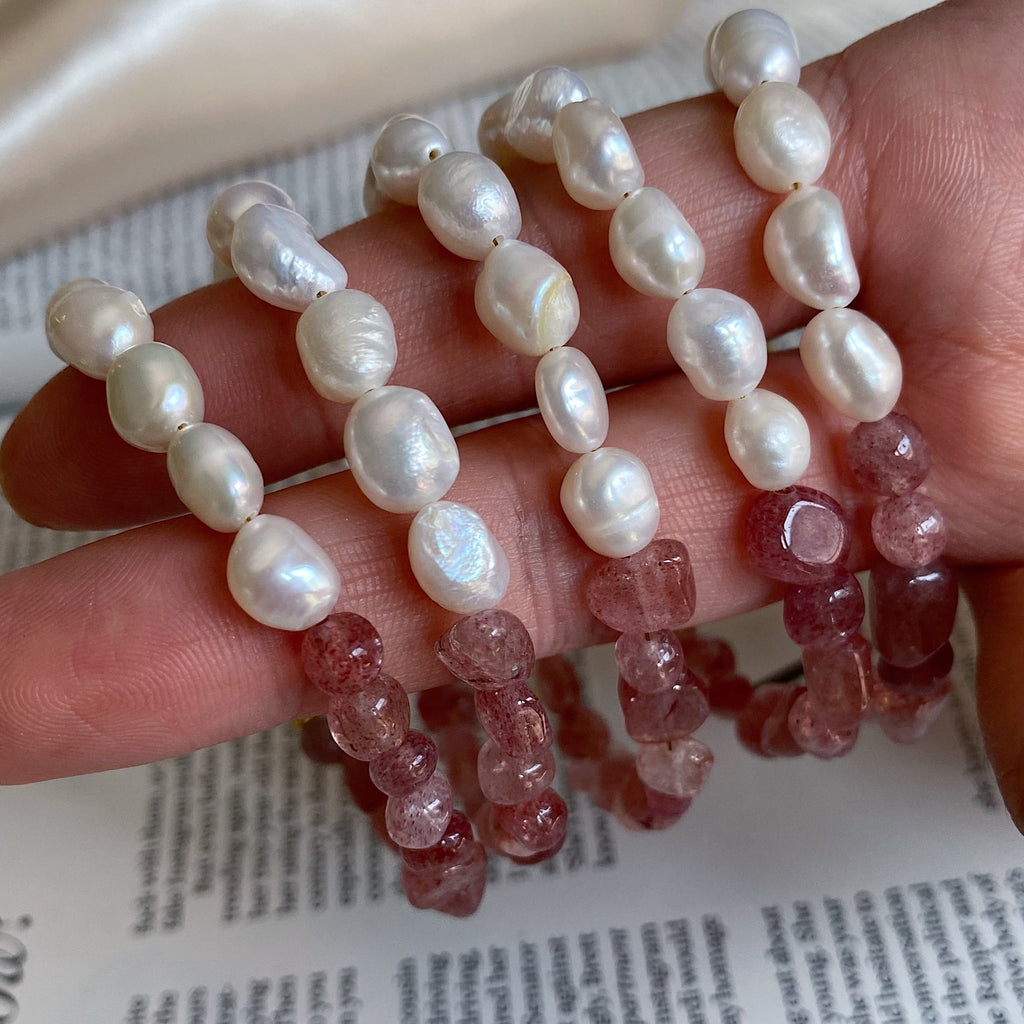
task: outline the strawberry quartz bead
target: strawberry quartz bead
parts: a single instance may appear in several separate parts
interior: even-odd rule
[[[880,656],[893,665],[908,669],[920,664],[941,648],[948,640],[953,628],[958,600],[958,586],[949,565],[939,560],[928,566],[917,568],[905,568],[883,561],[873,567],[870,574],[870,612],[871,632]]]
[[[831,645],[857,632],[864,617],[865,603],[861,585],[855,576],[844,568],[832,579],[819,583],[787,585],[783,607],[783,621],[787,633],[793,641],[803,648]]]
[[[334,739],[347,754],[360,760],[368,761],[398,746],[403,740],[409,728],[410,710],[408,698],[401,686],[391,677],[382,672],[373,678],[360,684],[348,684],[331,695],[328,707],[327,718]]]
[[[874,696],[875,717],[883,732],[894,742],[906,744],[918,742],[939,718],[952,692],[952,682],[947,678],[931,693],[926,696],[918,696],[901,693],[884,684],[878,684]]]
[[[675,824],[692,804],[692,799],[658,792],[645,785],[637,773],[635,765],[629,764],[625,780],[620,789],[615,804],[616,816],[620,822],[628,828],[657,831],[666,829]]]
[[[352,685],[361,685],[375,678],[380,673],[383,657],[383,644],[377,631],[368,620],[355,613],[334,613],[317,625],[306,631],[302,640],[301,657],[303,670],[312,683],[328,695],[340,693]]]
[[[514,840],[530,852],[548,851],[564,840],[568,815],[566,804],[556,791],[549,788],[535,798],[510,806],[498,806],[493,809],[494,822]]]
[[[615,660],[621,677],[634,689],[642,693],[653,694],[671,687],[682,680],[686,672],[682,645],[672,630],[661,630],[649,633],[622,633],[615,643]]]
[[[811,704],[806,689],[800,688],[789,709],[787,722],[790,734],[802,751],[820,759],[827,760],[843,756],[853,748],[858,736],[858,727],[836,730],[824,723]]]
[[[480,749],[477,762],[480,787],[485,798],[495,804],[508,805],[519,803],[535,797],[549,788],[555,777],[555,760],[550,748],[544,748],[523,757],[514,757],[504,752],[493,741],[487,740]]]
[[[766,683],[756,687],[749,700],[736,717],[736,732],[739,742],[747,749],[758,756],[765,757],[772,756],[764,749],[763,742],[767,724],[772,718],[772,733],[778,732],[774,720],[788,715],[788,711],[793,699],[793,687],[779,683]]]
[[[435,867],[451,866],[468,860],[473,851],[474,839],[472,824],[467,816],[459,810],[453,810],[448,825],[440,839],[432,845],[422,849],[400,848],[400,854],[405,866],[414,871],[420,871]]]
[[[300,749],[313,763],[326,764],[340,764],[345,756],[332,736],[325,716],[319,715],[302,721],[299,726],[300,734]]]
[[[389,796],[403,796],[425,783],[434,773],[437,766],[438,754],[437,748],[432,740],[421,732],[410,730],[398,747],[380,755],[369,763],[370,776],[375,786]]]
[[[403,796],[390,796],[387,801],[385,818],[388,833],[398,846],[413,849],[424,849],[437,843],[444,835],[448,827],[453,809],[452,791],[447,778],[436,771],[425,783]]]
[[[883,658],[878,659],[877,674],[880,681],[890,688],[905,695],[920,696],[928,696],[940,690],[952,671],[954,660],[954,653],[950,644],[946,643],[936,652],[919,665],[909,668],[903,668],[891,664]]]
[[[487,865],[486,851],[480,843],[472,842],[467,859],[457,863],[431,865],[416,871],[406,864],[402,867],[402,884],[409,902],[414,908],[434,910],[457,918],[469,917],[478,909],[486,887]]]
[[[714,758],[711,749],[698,740],[690,738],[662,743],[642,743],[638,748],[636,758],[636,770],[641,780],[649,787],[659,792],[682,798],[693,798],[698,794],[704,784],[713,764]]]
[[[841,643],[830,647],[805,649],[803,658],[805,681],[810,704],[821,721],[833,729],[840,730],[852,728],[862,720],[870,704],[870,696],[875,685],[871,644],[861,634],[856,634]]]
[[[682,626],[692,617],[696,602],[696,590],[690,558],[686,546],[680,541],[672,539],[657,539],[633,556],[605,561],[589,578],[585,592],[587,605],[594,617],[619,633],[645,633]]]
[[[473,725],[476,721],[476,715],[473,690],[465,684],[452,682],[419,693],[417,707],[424,724],[429,730],[438,731],[457,725],[464,724]]]
[[[477,690],[475,700],[477,716],[485,732],[505,752],[514,756],[522,756],[551,745],[552,740],[551,729],[543,704],[525,683],[513,683],[499,690],[488,691]]]
[[[582,689],[578,675],[571,662],[562,655],[545,658],[537,662],[535,678],[542,701],[551,712],[557,715],[563,715],[571,708],[579,704],[582,696]]]
[[[437,655],[453,675],[479,689],[487,690],[500,688],[512,682],[521,682],[529,678],[534,666],[534,648],[531,637],[523,623],[515,615],[500,609],[490,609],[471,615],[452,626],[436,643]]]
[[[906,569],[926,565],[938,558],[945,550],[948,533],[945,519],[935,502],[919,491],[885,499],[875,508],[871,522],[872,539],[878,551],[887,561]]]
[[[684,738],[691,735],[706,719],[709,713],[708,699],[692,673],[685,673],[683,679],[668,689],[656,694],[643,694],[633,688],[620,678],[618,694],[627,732],[631,738],[639,742],[652,743]]]
[[[610,745],[611,737],[607,723],[599,713],[583,705],[578,705],[566,711],[560,718],[557,728],[557,741],[560,749],[567,757],[580,759],[597,760],[605,756]]]
[[[850,468],[859,483],[867,490],[882,495],[901,495],[911,492],[923,482],[929,470],[931,460],[926,440],[916,423],[904,414],[891,413],[880,421],[859,423],[850,433],[847,443],[847,457]]]

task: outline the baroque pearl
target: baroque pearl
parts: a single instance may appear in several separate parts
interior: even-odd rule
[[[668,346],[674,358],[699,394],[712,400],[727,401],[740,398],[754,390],[763,376],[767,366],[767,347],[763,327],[753,307],[739,296],[719,289],[701,288],[693,291],[679,299],[671,310],[668,322]]]
[[[166,452],[179,427],[201,421],[204,413],[204,399],[200,381],[183,354],[168,346],[154,342],[129,348],[114,360],[107,377],[107,396],[110,419],[117,433],[126,441],[136,447],[153,452]]]
[[[506,139],[516,152],[534,162],[550,164],[556,162],[552,138],[553,122],[559,110],[566,105],[590,98],[591,93],[585,82],[573,72],[563,67],[552,66],[539,69],[528,76],[513,93],[505,130]]]
[[[505,130],[513,94],[509,93],[500,97],[487,107],[481,117],[477,132],[478,147],[481,153],[502,167],[506,166],[516,158],[517,154],[507,141]]]
[[[585,207],[597,210],[613,210],[622,200],[624,195],[644,185],[644,172],[629,136],[621,120],[608,105],[597,99],[588,99],[563,106],[558,112],[553,123],[552,141],[560,177],[569,196]]]
[[[393,323],[386,309],[373,297],[361,291],[347,289],[320,296],[304,311],[296,326],[296,341],[302,364],[313,387],[322,397],[335,402],[352,402],[371,389],[385,385],[397,361],[397,345]]]
[[[294,212],[296,208],[290,196],[279,187],[269,182],[258,180],[236,182],[219,193],[211,206],[206,223],[206,235],[210,249],[221,264],[231,268],[231,247],[234,230],[239,217],[254,204],[281,206]]]
[[[240,607],[258,622],[278,629],[300,631],[316,625],[330,613],[340,594],[340,577],[332,561],[308,534],[290,519],[264,513],[244,524],[235,536],[228,556],[227,577],[230,592]]]
[[[796,38],[784,19],[769,11],[758,9],[739,11],[730,16],[716,26],[709,37],[706,49],[706,69],[713,84],[723,90],[729,101],[738,106],[755,87],[764,81],[785,82],[795,85],[799,82],[800,61]]]
[[[797,184],[812,185],[824,171],[830,154],[831,138],[827,122],[817,103],[804,91],[786,82],[765,82],[754,89],[742,102],[734,120],[734,138],[737,157],[744,170],[754,183],[768,192],[786,193]]]
[[[388,197],[403,204],[415,206],[417,202],[419,177],[422,169],[432,161],[452,150],[451,142],[441,128],[427,119],[409,114],[399,114],[389,119],[380,130],[371,153],[370,164],[378,186]]]
[[[168,473],[178,497],[197,518],[212,529],[222,532],[236,532],[247,520],[256,516],[262,505],[264,492],[262,475],[250,452],[238,438],[222,427],[207,423],[195,423],[175,432],[167,452]]]
[[[644,187],[633,192],[619,203],[612,216],[609,231],[609,248],[612,261],[620,276],[637,291],[657,298],[676,299],[696,287],[703,273],[705,262],[704,248],[698,236],[677,207],[665,193],[653,187]]]
[[[465,505],[450,501],[434,501],[420,509],[410,526],[408,541],[409,558],[413,573],[424,592],[439,605],[451,611],[468,614],[491,608],[501,601],[507,589],[510,575],[509,563],[501,546],[478,513]]]
[[[394,512],[416,512],[425,505],[441,498],[454,482],[459,470],[459,453],[454,439],[442,415],[428,396],[419,390],[389,384],[366,393],[353,406],[344,427],[345,454],[357,484],[369,500],[384,510]]]
[[[763,389],[756,389],[746,397],[731,401],[727,409],[725,424],[726,443],[732,460],[752,485],[763,490],[778,490],[795,484],[808,467],[811,452],[809,426],[797,407],[781,396]]]
[[[764,234],[764,256],[773,278],[790,295],[813,308],[822,309],[848,305],[858,294],[860,283],[840,201],[831,191],[812,185],[794,190],[770,215]]]
[[[569,452],[584,453],[600,447],[607,436],[609,421],[607,399],[599,376],[591,361],[581,350],[571,347],[563,347],[546,353],[538,362],[535,375],[536,394],[542,418],[554,440]]]
[[[657,496],[647,467],[636,455],[618,448],[603,447],[582,455],[571,465],[563,480],[560,495],[563,511],[581,539],[594,551],[612,558],[624,557],[638,552],[650,542],[658,528],[660,513]]]
[[[108,284],[97,279],[85,278],[67,282],[56,291],[49,301],[46,314],[46,333],[51,350],[63,361],[96,379],[105,379],[114,360],[130,348],[153,341],[153,323],[142,302],[134,293]]]
[[[423,169],[420,178],[418,201],[424,221],[441,244],[457,255],[467,259],[482,260],[489,254],[496,237],[515,239],[521,230],[522,222],[518,200],[508,179],[496,163],[479,154],[464,152],[453,152],[441,156]]]
[[[504,239],[496,246],[492,245],[476,281],[474,295],[476,310],[483,325],[508,348],[521,355],[536,356],[563,345],[572,337],[579,323],[580,309],[577,293],[570,276],[563,266],[542,250],[514,239]]]
[[[898,400],[902,384],[901,358],[889,336],[872,320],[860,312],[844,308],[831,308],[817,314],[804,329],[800,344],[800,355],[811,381],[823,396],[841,413],[862,422],[874,422],[887,416]]]
[[[310,225],[298,213],[278,206],[257,204],[248,208],[237,220],[231,246],[231,262],[239,277],[249,290],[272,306],[302,312],[319,294],[340,290],[346,286],[348,275],[343,265],[318,242]]]

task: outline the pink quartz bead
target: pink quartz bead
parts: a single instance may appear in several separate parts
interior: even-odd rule
[[[436,642],[437,655],[453,675],[477,688],[486,690],[500,688],[511,682],[521,682],[529,678],[534,666],[534,646],[525,625],[514,615],[502,609],[489,609],[469,616],[454,625]]]
[[[879,503],[872,516],[871,525],[872,538],[879,553],[891,563],[906,568],[911,568],[926,565],[938,558],[946,548],[948,533],[945,519],[935,502],[919,491],[888,498]]]
[[[402,871],[403,887],[410,904],[417,909],[430,909],[458,918],[470,917],[479,906],[486,888],[487,866],[486,851],[480,843],[472,842],[467,859],[457,863],[433,865],[417,871],[404,864]]]
[[[474,838],[472,825],[468,817],[459,810],[453,810],[448,825],[440,839],[432,845],[422,849],[400,848],[400,855],[405,865],[412,870],[421,871],[432,867],[449,866],[463,862],[471,856],[473,850]]]
[[[832,579],[818,583],[802,584],[789,584],[786,589],[783,607],[783,618],[786,632],[795,643],[804,648],[831,645],[857,632],[863,620],[865,609],[865,601],[860,583],[852,573],[843,568]]]
[[[878,678],[887,686],[903,694],[913,696],[929,696],[942,687],[952,671],[954,660],[954,653],[951,645],[947,643],[919,665],[909,668],[903,668],[891,664],[883,658],[879,658],[876,668]]]
[[[562,655],[542,659],[536,663],[535,679],[540,696],[544,704],[553,714],[562,715],[581,702],[582,690],[578,674],[570,661]]]
[[[689,738],[661,743],[642,743],[638,748],[636,759],[636,770],[641,780],[649,787],[662,793],[684,798],[694,798],[703,786],[711,769],[714,759],[711,749],[697,739]]]
[[[708,695],[708,702],[711,711],[727,717],[734,717],[739,714],[752,696],[754,688],[746,677],[738,675],[732,675],[714,678],[710,684]]]
[[[354,613],[334,613],[317,625],[306,631],[303,637],[301,655],[303,670],[313,684],[328,694],[340,693],[349,685],[361,685],[373,679],[380,671],[383,658],[383,644],[377,631],[368,620]]]
[[[634,689],[642,693],[653,694],[671,687],[683,679],[686,671],[682,646],[675,633],[669,630],[662,630],[649,633],[622,633],[615,642],[615,659],[621,677]]]
[[[958,586],[949,565],[939,560],[927,566],[919,568],[905,568],[883,561],[873,567],[870,574],[870,613],[871,631],[878,653],[892,665],[908,668],[921,664],[947,642],[953,628],[958,600]]]
[[[345,752],[358,759],[368,761],[398,746],[404,738],[409,726],[410,714],[409,700],[401,686],[391,677],[382,672],[373,678],[360,684],[348,684],[330,697],[327,718],[334,739]]]
[[[680,541],[672,539],[656,539],[638,553],[624,558],[606,560],[590,577],[586,586],[586,601],[591,612],[599,621],[619,632],[643,633],[683,626],[692,617],[696,602],[696,588],[690,559],[686,546]]]
[[[598,759],[604,756],[610,744],[610,734],[607,723],[599,713],[583,705],[578,705],[568,710],[560,719],[557,728],[557,741],[560,749],[567,756],[573,758]]]
[[[515,756],[523,756],[550,745],[553,739],[548,718],[542,703],[525,683],[513,683],[499,690],[488,691],[478,690],[475,697],[477,716],[485,732],[505,752]]]
[[[728,642],[719,637],[703,635],[692,630],[687,630],[678,635],[683,649],[687,667],[710,683],[717,679],[729,677],[735,674],[736,662],[734,653]]]
[[[475,724],[476,718],[473,690],[465,684],[452,682],[419,693],[417,707],[425,726],[432,731],[439,731],[459,724]]]
[[[829,579],[844,565],[850,546],[850,531],[843,510],[832,497],[820,491],[802,486],[794,486],[781,491],[764,491],[756,498],[745,521],[745,541],[747,550],[757,569],[767,577],[789,583],[807,583]]]
[[[952,692],[952,682],[947,678],[928,696],[913,696],[898,692],[882,684],[875,691],[875,717],[883,731],[892,741],[905,744],[919,742],[938,719],[947,703]]]
[[[891,413],[880,421],[859,423],[850,433],[847,443],[847,455],[850,468],[859,483],[868,490],[881,495],[899,495],[908,493],[918,487],[926,477],[931,462],[927,443],[917,424],[907,416],[897,413]]]
[[[334,764],[341,763],[345,755],[334,740],[325,716],[317,715],[301,722],[299,727],[300,731],[300,747],[303,752],[311,761],[321,764]]]
[[[500,805],[509,805],[519,803],[535,797],[548,788],[554,780],[556,767],[554,757],[550,749],[546,747],[524,757],[514,757],[504,752],[493,741],[487,740],[480,749],[477,763],[480,788],[487,800]]]
[[[829,647],[805,648],[803,659],[804,672],[809,702],[815,713],[822,722],[834,730],[845,730],[855,727],[863,718],[869,707],[871,694],[875,684],[871,645],[861,634],[855,634],[840,643]]]
[[[637,742],[654,743],[684,738],[692,734],[706,719],[709,713],[708,699],[692,673],[686,672],[681,680],[667,690],[653,694],[640,693],[620,678],[618,693],[628,735]]]
[[[627,828],[656,831],[668,828],[675,824],[692,804],[692,799],[659,792],[646,786],[637,773],[635,766],[631,764],[615,804],[616,818]]]
[[[521,844],[527,851],[534,853],[551,849],[563,840],[566,829],[568,814],[565,802],[554,789],[549,788],[537,796],[514,805],[495,807],[493,812],[494,820],[513,840]]]
[[[386,823],[388,833],[398,846],[413,849],[424,849],[437,843],[444,835],[448,827],[453,809],[452,791],[447,777],[436,771],[427,782],[403,796],[389,796],[386,806]]]
[[[737,738],[744,747],[758,756],[767,757],[762,742],[766,723],[777,711],[780,705],[785,705],[787,716],[793,688],[786,684],[776,683],[768,683],[755,687],[749,700],[736,716],[736,730]]]
[[[835,730],[826,725],[817,714],[811,704],[806,690],[802,689],[795,698],[788,712],[788,727],[791,735],[802,751],[820,759],[827,760],[843,756],[853,748],[858,736],[858,726],[843,730]]]
[[[375,758],[369,765],[371,779],[378,789],[390,796],[403,796],[425,783],[434,773],[437,766],[438,754],[437,748],[432,740],[421,732],[410,730],[398,747]]]

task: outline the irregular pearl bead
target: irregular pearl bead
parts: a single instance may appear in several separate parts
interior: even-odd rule
[[[562,447],[571,452],[582,454],[598,448],[604,443],[609,428],[609,417],[607,400],[600,377],[589,358],[580,350],[572,347],[564,347],[549,352],[539,360],[535,374],[535,384],[538,403],[543,420],[554,440]]]
[[[235,532],[248,520],[257,515],[263,503],[263,477],[255,461],[243,442],[222,427],[207,423],[195,423],[176,432],[167,451],[167,470],[177,495],[190,511],[206,525],[219,532]]]
[[[260,204],[279,206],[295,212],[296,207],[290,196],[277,186],[269,182],[258,180],[238,182],[226,188],[215,198],[208,215],[206,225],[206,236],[210,249],[221,264],[231,268],[231,243],[236,223],[243,213],[253,205]]]
[[[276,628],[293,631],[305,630],[317,624],[329,614],[340,594],[340,577],[332,561],[310,536],[290,519],[264,513],[244,524],[235,536],[228,556],[227,576],[230,592],[240,607],[259,623]]]
[[[352,402],[371,389],[384,385],[393,371],[397,357],[397,347],[393,323],[386,309],[373,297],[361,291],[347,289],[320,296],[304,311],[296,326],[296,341],[302,364],[313,387],[322,397],[335,402]]]
[[[676,206],[663,191],[645,186],[632,193],[620,202],[612,216],[609,231],[609,248],[612,261],[620,276],[637,291],[657,298],[676,299],[696,287],[704,271],[705,251],[699,237]]]
[[[813,308],[822,309],[848,305],[857,295],[860,285],[840,201],[832,192],[816,186],[806,186],[793,191],[772,213],[765,228],[763,247],[766,261],[773,278],[790,295]]]
[[[796,185],[812,185],[824,171],[830,154],[831,138],[827,122],[817,103],[804,91],[786,82],[765,82],[753,90],[740,105],[734,121],[734,140],[739,163],[754,183],[768,192],[786,193]]]
[[[862,422],[873,422],[888,416],[899,398],[902,382],[901,358],[888,335],[872,320],[860,312],[844,308],[832,308],[817,314],[804,329],[800,344],[800,355],[811,381],[823,396],[841,413]]]
[[[457,255],[467,259],[482,260],[488,255],[496,237],[517,238],[522,226],[520,207],[515,193],[505,174],[494,162],[479,154],[463,152],[452,152],[440,157],[423,169],[420,178],[418,201],[424,221],[441,244]]]
[[[559,110],[567,104],[588,99],[591,95],[589,88],[579,76],[564,67],[553,66],[539,69],[528,76],[513,93],[505,129],[506,138],[516,152],[534,162],[550,164],[555,162],[552,134],[553,122]]]
[[[738,296],[720,289],[703,288],[692,291],[678,300],[671,310],[668,322],[668,346],[673,356],[698,393],[711,400],[726,401],[741,398],[755,389],[767,368],[767,347],[763,327],[753,307]]]
[[[808,466],[811,452],[809,427],[804,417],[794,405],[781,396],[763,389],[756,389],[747,397],[729,402],[725,423],[726,442],[731,457],[748,481],[755,487],[765,490],[779,490],[796,483]]]
[[[754,87],[765,81],[779,81],[797,85],[800,74],[800,60],[796,39],[789,25],[779,16],[766,10],[752,9],[735,13],[717,25],[709,36],[706,52],[706,68],[712,82],[725,93],[730,102],[738,106]]]
[[[96,379],[105,379],[114,360],[130,348],[153,341],[153,323],[141,300],[133,293],[94,279],[86,278],[69,281],[56,291],[48,303],[46,314],[46,333],[51,350],[63,361]]]
[[[435,501],[420,509],[410,526],[408,541],[409,558],[413,573],[424,592],[439,605],[451,611],[468,614],[493,607],[504,598],[510,578],[509,562],[501,546],[478,513],[465,505],[449,501]]]
[[[580,456],[569,468],[562,483],[560,495],[563,511],[581,539],[594,551],[612,558],[624,557],[640,551],[650,542],[658,528],[660,512],[657,496],[647,467],[636,455],[618,448],[604,447]]]
[[[492,245],[476,281],[474,295],[476,310],[483,325],[508,348],[521,355],[536,356],[563,345],[571,338],[578,326],[580,313],[578,296],[570,276],[563,266],[542,250],[514,239],[504,239],[496,246]]]
[[[348,277],[345,267],[319,244],[310,225],[296,212],[277,206],[255,204],[245,211],[237,221],[231,245],[231,262],[239,277],[249,290],[269,304],[301,313],[319,294],[345,289]]]
[[[477,133],[478,147],[481,153],[503,168],[518,156],[506,140],[505,129],[513,95],[509,93],[499,98],[486,108],[479,122]]]
[[[204,396],[199,379],[185,357],[175,349],[156,342],[129,348],[113,362],[108,373],[106,390],[110,419],[117,433],[126,441],[136,447],[153,452],[166,452],[179,427],[201,421],[204,413]]]
[[[597,99],[588,99],[563,106],[558,112],[553,122],[552,141],[560,177],[569,196],[585,207],[597,210],[613,210],[622,200],[624,195],[644,186],[644,172],[629,136],[621,120],[608,105]]]
[[[380,130],[371,153],[370,163],[377,185],[384,194],[400,203],[413,206],[417,204],[419,179],[422,169],[432,161],[452,150],[452,144],[441,128],[429,120],[411,114],[399,114],[389,119]]]
[[[412,513],[443,496],[455,480],[459,469],[459,453],[454,439],[442,415],[428,396],[419,390],[389,384],[366,393],[353,406],[344,427],[345,454],[357,484],[370,501],[387,511]]]

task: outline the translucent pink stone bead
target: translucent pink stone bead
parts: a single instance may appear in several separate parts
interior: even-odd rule
[[[735,673],[736,663],[734,652],[728,642],[719,637],[703,635],[692,630],[688,630],[679,635],[687,666],[699,676],[709,682],[721,677],[731,676]]]
[[[936,652],[919,665],[907,669],[893,665],[883,658],[878,659],[877,674],[882,683],[895,690],[906,695],[917,696],[930,696],[942,687],[952,670],[954,661],[954,653],[951,645],[947,642]]]
[[[906,568],[928,565],[945,551],[948,533],[945,519],[935,502],[920,492],[887,498],[879,503],[874,512],[871,523],[872,538],[879,553],[891,563]]]
[[[549,850],[564,839],[568,815],[566,804],[555,790],[549,788],[535,798],[510,806],[499,806],[494,809],[494,820],[514,840],[520,843],[529,851],[536,852]]]
[[[487,740],[480,749],[477,762],[479,783],[484,796],[493,803],[501,805],[517,804],[537,796],[550,786],[555,776],[555,760],[550,748],[544,748],[523,757],[514,757],[504,752],[493,741]]]
[[[870,576],[870,611],[871,631],[879,654],[893,665],[907,668],[919,665],[945,644],[952,632],[958,600],[957,584],[950,567],[940,560],[922,568],[902,568],[883,561],[872,568]]]
[[[794,486],[785,490],[762,492],[753,503],[745,523],[745,538],[747,550],[759,571],[770,578],[790,583],[804,583],[827,580],[844,564],[850,547],[850,531],[843,511],[835,500],[823,492],[802,486]]]
[[[361,684],[375,677],[380,671],[383,658],[383,644],[377,631],[368,620],[355,613],[334,613],[304,634],[301,652],[303,670],[313,684],[328,694],[338,693],[350,684]]]
[[[696,602],[696,590],[690,558],[686,546],[680,541],[672,539],[658,539],[636,554],[620,559],[608,559],[592,574],[586,585],[586,600],[591,613],[600,621],[616,631],[643,633],[683,626],[692,616]]]
[[[511,682],[525,681],[532,673],[534,662],[534,646],[525,625],[514,615],[502,609],[490,609],[468,616],[453,626],[437,641],[436,650],[439,658],[455,676],[480,689],[497,689]]]
[[[832,579],[818,583],[788,585],[784,596],[783,618],[786,631],[796,644],[804,648],[830,645],[855,633],[860,628],[865,610],[865,601],[860,583],[853,574],[843,568]]]
[[[478,908],[486,888],[487,863],[486,852],[480,843],[475,842],[471,845],[468,858],[460,863],[435,865],[416,872],[407,865],[403,866],[402,875],[403,887],[410,904],[417,909],[430,909],[458,918],[470,917]]]
[[[649,633],[622,633],[615,643],[615,657],[620,676],[634,689],[642,693],[656,693],[672,686],[682,679],[686,671],[682,646],[675,633],[670,630],[662,630]]]
[[[689,736],[705,721],[709,713],[709,702],[704,692],[696,683],[693,674],[687,672],[683,679],[668,689],[656,694],[644,694],[634,689],[620,678],[619,685],[619,698],[627,732],[635,741],[649,743],[679,739]]]
[[[663,830],[675,824],[692,804],[692,799],[659,792],[646,786],[637,773],[635,765],[630,764],[623,784],[620,789],[615,804],[618,820],[628,828],[648,830]]]
[[[376,677],[360,684],[350,684],[333,694],[329,702],[327,718],[334,739],[345,752],[358,759],[368,761],[398,746],[404,738],[410,723],[410,710],[408,698],[401,686],[392,677],[380,672]]]
[[[539,699],[525,683],[514,683],[499,690],[489,691],[478,690],[475,699],[477,716],[485,732],[503,751],[516,756],[525,755],[551,744],[553,737],[546,712]]]
[[[906,415],[891,413],[880,421],[859,423],[849,435],[847,443],[847,458],[851,471],[862,486],[875,493],[885,495],[901,495],[914,490],[923,482],[930,467],[931,460],[926,440],[916,423]]]
[[[852,728],[862,720],[870,704],[870,696],[875,685],[871,645],[862,635],[856,634],[839,644],[827,647],[805,649],[803,658],[805,679],[810,704],[821,721],[832,729],[840,730]]]
[[[569,660],[563,656],[553,656],[537,662],[535,679],[542,701],[551,712],[557,715],[563,715],[571,708],[580,703],[582,691],[580,682],[575,669]]]
[[[303,721],[300,726],[300,747],[303,753],[314,763],[325,764],[334,764],[341,763],[345,755],[334,740],[325,716],[319,715]]]
[[[385,818],[388,834],[401,848],[424,849],[437,843],[444,835],[450,821],[453,809],[452,791],[447,777],[436,771],[427,782],[403,796],[390,796],[387,801]]]
[[[402,848],[400,852],[404,864],[412,870],[419,871],[438,866],[449,866],[466,861],[473,852],[474,838],[472,825],[468,817],[459,810],[453,810],[448,825],[440,839],[432,845],[421,849]]]
[[[694,798],[703,786],[711,769],[714,758],[711,749],[698,740],[690,738],[662,743],[644,743],[639,746],[636,757],[636,770],[641,780],[648,786],[662,793],[684,798]]]
[[[932,693],[927,696],[913,696],[897,692],[884,685],[879,685],[875,695],[875,707],[876,719],[885,734],[894,742],[909,744],[920,741],[938,719],[945,707],[952,691],[952,682],[947,679]]]
[[[831,729],[818,715],[811,704],[807,693],[803,690],[794,700],[789,710],[788,719],[789,731],[802,751],[820,759],[827,760],[843,756],[851,750],[855,744],[858,736],[858,726],[842,730]]]
[[[608,726],[603,717],[592,709],[583,705],[577,705],[564,713],[558,722],[557,739],[559,747],[565,755],[572,758],[599,759],[603,757],[609,748],[611,738]]]
[[[756,687],[749,700],[736,717],[736,732],[739,742],[748,750],[760,757],[796,756],[802,752],[789,731],[788,724],[788,714],[797,694],[797,689],[787,684],[769,683]]]
[[[379,756],[369,763],[370,777],[378,789],[390,796],[402,796],[422,785],[433,775],[437,765],[438,753],[434,741],[419,731],[410,730],[398,747]]]
[[[461,683],[449,683],[421,692],[418,696],[418,710],[425,726],[432,731],[438,731],[460,724],[475,724],[476,718],[473,690]]]

